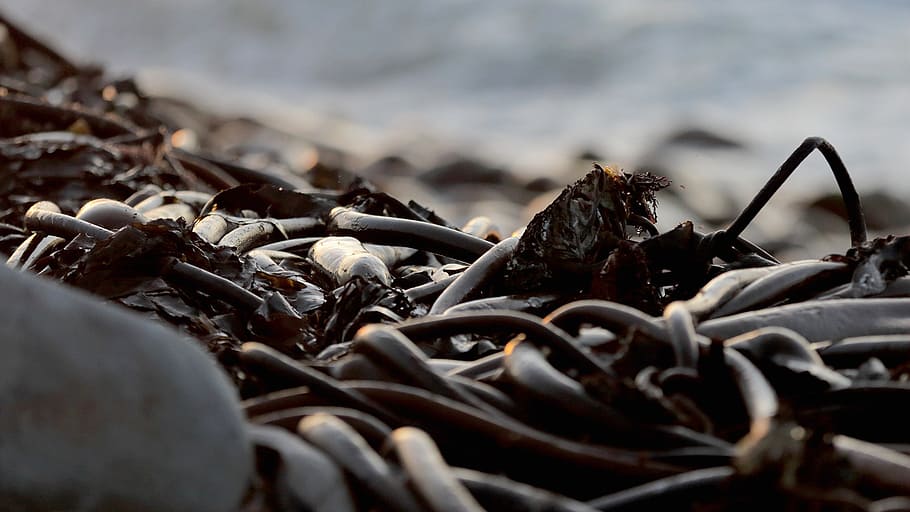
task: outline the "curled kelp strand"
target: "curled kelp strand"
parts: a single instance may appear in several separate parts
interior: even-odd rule
[[[523,417],[524,412],[512,397],[495,387],[482,381],[456,375],[447,375],[446,379],[454,386],[484,402],[499,411],[516,418]]]
[[[587,505],[602,512],[625,510],[632,508],[644,510],[650,508],[653,501],[672,502],[682,499],[691,503],[693,493],[699,493],[704,498],[708,498],[707,493],[715,494],[720,489],[724,487],[735,475],[735,470],[727,465],[709,468],[699,469],[667,477],[588,501]]]
[[[417,388],[398,384],[349,381],[343,384],[348,387],[398,410],[422,424],[438,425],[442,428],[455,430],[466,436],[478,436],[494,440],[497,448],[512,453],[523,452],[544,460],[556,460],[568,462],[574,466],[609,471],[628,476],[665,476],[679,471],[675,466],[650,461],[648,453],[583,443],[555,436],[506,417],[493,417],[479,410]]]
[[[835,368],[853,368],[872,358],[877,358],[890,367],[910,362],[910,334],[896,334],[894,335],[864,336],[852,337],[833,342],[820,342],[814,345],[824,363]]]
[[[656,225],[647,218],[641,215],[635,214],[630,214],[628,218],[628,224],[636,227],[637,229],[645,231],[649,236],[653,237],[659,235],[660,233]]]
[[[134,208],[144,200],[157,194],[163,191],[160,187],[154,184],[145,184],[125,199],[124,198],[123,203]]]
[[[724,349],[724,356],[733,379],[738,388],[750,420],[750,426],[747,439],[755,439],[763,437],[770,428],[772,420],[777,413],[779,405],[777,395],[771,385],[764,376],[746,357],[731,349]]]
[[[427,362],[434,371],[444,374],[446,374],[451,371],[459,369],[470,363],[469,361],[464,361],[455,359],[443,358],[430,358]]]
[[[446,463],[432,439],[422,430],[412,427],[402,427],[394,431],[389,439],[392,447],[410,480],[411,485],[430,511],[437,512],[483,512],[484,510],[471,494],[454,475],[451,468]]]
[[[297,430],[303,438],[321,450],[345,470],[358,486],[368,493],[371,497],[389,509],[398,512],[419,512],[423,509],[405,485],[403,480],[397,472],[369,446],[367,442],[343,421],[328,414],[315,414],[301,420]]]
[[[312,392],[308,386],[298,386],[269,392],[244,400],[240,405],[246,416],[250,419],[294,408],[325,405],[319,396]]]
[[[532,510],[555,512],[593,512],[597,510],[582,502],[513,480],[500,475],[481,472],[465,468],[452,468],[454,475],[472,494],[485,509],[503,512],[522,512]]]
[[[742,353],[758,366],[778,392],[783,396],[801,392],[810,393],[819,390],[835,389],[851,386],[850,379],[827,367],[805,338],[793,331],[777,327],[768,327],[737,336],[726,341],[725,345]]]
[[[496,352],[480,358],[459,367],[451,370],[446,375],[453,376],[458,376],[466,378],[479,380],[501,369],[504,357],[504,352]]]
[[[231,304],[251,309],[259,308],[263,302],[260,297],[241,287],[234,282],[198,267],[175,259],[167,270],[170,279],[182,280],[188,284],[196,286],[198,290],[202,291]]]
[[[883,489],[890,493],[910,495],[910,457],[877,444],[842,435],[834,435],[831,441],[837,452],[846,458],[852,468],[865,480],[879,489]]]
[[[424,337],[460,334],[471,332],[491,333],[520,332],[531,342],[547,347],[567,358],[583,372],[594,372],[612,375],[613,371],[604,363],[586,349],[575,343],[571,336],[561,329],[553,325],[540,322],[539,318],[522,313],[509,311],[477,311],[475,312],[430,316],[414,319],[409,319],[395,326],[404,334],[412,339]]]
[[[301,262],[305,260],[305,257],[292,253],[283,251],[264,249],[259,248],[249,251],[246,255],[250,257],[256,257],[263,256],[268,258],[275,262],[289,260],[287,261]],[[285,269],[279,266],[279,269],[283,270]]]
[[[279,237],[285,239],[295,238],[305,234],[309,234],[322,229],[323,225],[322,221],[316,218],[306,217],[280,218],[257,218],[256,213],[251,211],[251,217],[242,217],[216,212],[207,213],[206,216],[220,216],[236,227],[227,233],[218,241],[218,245],[232,247],[241,253],[263,246],[273,238]]]
[[[778,357],[786,357],[800,360],[810,364],[824,366],[822,359],[805,338],[793,330],[772,326],[751,331],[726,340],[723,345],[743,353],[753,360],[757,360]]]
[[[349,352],[346,356],[336,361],[330,368],[330,374],[334,377],[340,380],[370,380],[394,382],[401,380],[382,365],[380,361],[372,359],[365,354],[359,353]]]
[[[453,283],[444,290],[432,305],[428,314],[442,314],[448,309],[477,293],[490,279],[498,273],[510,258],[518,243],[519,239],[514,237],[510,237],[498,243],[472,263]]]
[[[668,334],[673,347],[677,365],[689,368],[696,368],[699,356],[699,348],[700,342],[694,328],[694,322],[691,314],[682,302],[673,302],[666,307],[663,316]],[[708,344],[703,340],[700,344]]]
[[[487,241],[450,228],[414,220],[385,217],[360,213],[343,207],[339,207],[332,210],[329,216],[328,230],[333,235],[354,237],[365,243],[404,246],[431,252],[467,262],[472,262],[489,250],[494,245]]]
[[[581,324],[586,323],[602,327],[617,333],[633,329],[653,339],[660,340],[667,340],[666,328],[654,318],[634,308],[613,302],[598,300],[578,300],[565,305],[555,310],[545,317],[542,322],[559,326],[570,331],[576,331]]]
[[[436,372],[427,364],[427,358],[414,343],[398,330],[391,327],[373,324],[361,328],[354,337],[354,351],[367,354],[382,363],[384,367],[394,371],[409,384],[421,387],[430,391],[481,409],[493,414],[499,414],[499,412],[474,396],[449,382],[443,375]]]
[[[210,201],[213,196],[212,193],[195,190],[175,190],[173,193],[174,200],[191,206],[194,210],[199,211]]]
[[[285,251],[293,253],[307,253],[311,246],[325,237],[302,237],[300,238],[294,238],[272,242],[258,247],[261,250],[268,250]]]
[[[539,311],[549,309],[555,304],[559,303],[562,299],[561,295],[552,294],[538,294],[536,295],[514,295],[491,297],[466,301],[458,304],[447,309],[445,313],[463,313],[471,311],[509,310],[532,314],[537,314]]]
[[[691,298],[682,302],[694,318],[700,320],[710,315],[744,288],[756,280],[770,273],[776,267],[758,267],[732,270],[721,274],[711,280],[706,284]]]
[[[20,268],[24,270],[28,268],[27,260],[39,247],[42,241],[50,236],[39,233],[33,233],[20,243],[9,257],[6,263],[10,268]],[[62,241],[60,237],[52,237]]]
[[[795,294],[796,290],[803,290],[815,288],[827,289],[845,279],[849,275],[850,269],[845,263],[824,261],[806,261],[775,266],[770,273],[757,279],[744,288],[734,297],[721,306],[710,317],[715,318],[774,304]]]
[[[242,363],[251,367],[269,371],[273,376],[281,378],[293,385],[305,385],[317,392],[336,400],[341,404],[361,410],[373,415],[385,422],[396,424],[401,423],[392,412],[366,398],[359,393],[342,387],[340,382],[327,375],[306,366],[262,344],[253,342],[247,342],[242,345],[240,355]]]
[[[597,401],[587,394],[582,384],[568,377],[549,364],[538,349],[526,341],[513,340],[505,347],[503,363],[504,372],[503,377],[508,379],[526,396],[529,403],[543,403],[577,417],[596,422],[599,426],[611,429],[628,431],[631,427],[630,421],[623,415],[606,404]]]
[[[265,414],[255,416],[250,418],[251,423],[256,424],[277,426],[294,432],[301,420],[307,417],[319,414],[329,414],[345,422],[367,441],[371,446],[379,449],[393,430],[376,418],[362,411],[350,408],[331,406],[305,406],[282,409]]]
[[[697,332],[714,339],[724,339],[767,326],[778,326],[793,330],[812,342],[868,335],[897,334],[910,332],[910,299],[903,298],[836,299],[825,301],[811,301],[750,311],[703,322],[696,327]]]
[[[271,477],[275,498],[284,510],[330,510],[340,512],[352,512],[356,510],[353,497],[345,484],[344,476],[340,468],[320,450],[290,432],[270,426],[253,424],[248,426],[250,440],[256,446],[259,462],[260,473],[270,460],[278,459],[271,468],[264,471],[266,478]]]

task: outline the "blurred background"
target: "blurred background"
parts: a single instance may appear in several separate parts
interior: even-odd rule
[[[382,2],[295,0],[77,0],[2,0],[6,14],[77,61],[96,61],[115,73],[137,74],[146,91],[188,99],[223,113],[256,116],[290,132],[342,147],[367,162],[382,155],[401,154],[415,161],[447,154],[468,155],[528,178],[546,176],[561,184],[594,157],[629,170],[641,167],[667,173],[691,195],[706,191],[740,207],[807,135],[825,136],[839,151],[863,193],[885,188],[898,195],[910,189],[903,168],[910,160],[910,3],[890,0],[722,2],[710,0],[497,0],[387,0]],[[822,158],[814,154],[781,193],[795,197],[836,189]]]

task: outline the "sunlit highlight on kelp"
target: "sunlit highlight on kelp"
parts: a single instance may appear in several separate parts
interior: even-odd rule
[[[289,510],[635,510],[653,507],[690,510],[899,510],[910,504],[910,422],[898,412],[910,397],[910,247],[907,236],[867,237],[863,209],[846,167],[830,143],[814,136],[802,143],[727,228],[702,234],[691,221],[662,232],[655,225],[660,194],[670,180],[647,172],[625,172],[597,163],[517,232],[501,234],[486,217],[460,225],[333,162],[310,162],[307,172],[294,172],[266,154],[261,168],[219,149],[212,134],[183,126],[160,99],[146,97],[130,80],[109,81],[99,69],[77,66],[0,17],[19,56],[2,74],[0,107],[0,247],[9,268],[90,291],[106,314],[122,307],[182,331],[213,355],[236,388],[255,459],[256,476],[237,492],[243,512]],[[803,160],[817,149],[829,163],[842,194],[851,246],[817,259],[786,262],[741,235]],[[23,390],[51,374],[13,375]],[[0,388],[0,404],[17,397],[17,388]],[[0,484],[0,504],[19,495]],[[0,482],[13,470],[0,464]]]

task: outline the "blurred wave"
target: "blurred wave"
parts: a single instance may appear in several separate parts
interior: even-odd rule
[[[145,71],[161,87],[204,89],[204,95],[237,110],[254,107],[242,91],[254,91],[276,104],[348,120],[374,134],[400,134],[387,144],[405,146],[440,140],[531,172],[542,172],[565,156],[586,148],[628,165],[643,160],[659,140],[681,127],[702,127],[744,142],[748,150],[735,158],[704,158],[685,165],[727,168],[725,179],[757,180],[766,177],[806,135],[824,135],[837,146],[862,187],[873,187],[886,181],[903,188],[903,166],[910,162],[910,145],[904,141],[910,122],[910,3],[890,0],[723,2],[708,0],[602,1],[592,0],[439,0],[389,0],[382,2],[295,0],[157,0],[151,1],[85,0],[61,3],[50,0],[3,0],[3,10],[77,59],[96,61],[120,72]],[[821,163],[814,161],[799,180],[809,185],[828,177]],[[219,97],[213,86],[236,91]]]

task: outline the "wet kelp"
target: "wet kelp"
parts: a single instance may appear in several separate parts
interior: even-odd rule
[[[521,237],[513,255],[503,270],[503,286],[513,292],[537,290],[549,287],[557,287],[564,290],[572,286],[568,281],[576,280],[581,288],[590,282],[593,274],[602,268],[608,257],[627,237],[630,221],[647,224],[656,220],[653,208],[656,204],[654,192],[669,185],[668,180],[645,173],[628,174],[595,164],[593,170],[573,185],[565,189],[555,201],[532,219]]]
[[[659,192],[669,181],[647,173],[627,173],[597,164],[513,236],[500,236],[481,219],[460,228],[420,204],[404,202],[344,169],[292,174],[276,167],[254,168],[202,141],[197,149],[174,147],[176,124],[128,81],[109,81],[98,69],[76,66],[2,19],[15,55],[5,60],[0,105],[0,247],[11,267],[57,279],[184,330],[213,352],[239,388],[257,452],[258,476],[250,486],[245,510],[629,510],[653,507],[694,510],[899,510],[910,504],[910,429],[900,407],[910,398],[910,296],[907,237],[867,240],[862,208],[843,162],[824,139],[807,138],[727,229],[701,234],[690,221],[662,234],[654,227]],[[785,264],[740,235],[806,155],[817,148],[830,163],[845,201],[852,246],[839,255]]]

